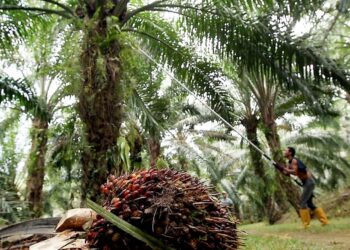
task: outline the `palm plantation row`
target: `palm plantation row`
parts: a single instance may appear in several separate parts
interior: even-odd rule
[[[257,206],[257,217],[268,217],[270,223],[276,222],[291,204],[297,210],[298,188],[268,167],[255,149],[246,145],[242,148],[235,134],[179,87],[177,80],[184,84],[226,120],[241,129],[254,144],[270,152],[276,162],[283,162],[279,133],[278,120],[305,115],[312,119],[314,128],[304,129],[305,133],[289,138],[288,143],[305,144],[304,156],[320,176],[326,172],[326,180],[335,187],[348,173],[349,164],[341,153],[346,150],[346,142],[331,128],[322,132],[318,128],[331,120],[336,127],[339,114],[335,104],[340,102],[336,95],[345,96],[350,90],[348,71],[348,58],[342,58],[336,47],[330,47],[328,52],[309,42],[314,39],[332,43],[334,37],[322,37],[322,30],[332,28],[328,25],[321,25],[315,33],[302,36],[293,35],[294,26],[306,17],[318,24],[319,17],[310,15],[317,10],[336,17],[334,26],[346,19],[340,6],[324,10],[323,1],[285,1],[267,1],[260,5],[252,1],[200,1],[194,4],[190,1],[155,1],[151,3],[140,1],[70,1],[64,3],[44,0],[35,2],[10,1],[0,2],[2,55],[3,65],[14,67],[21,75],[10,76],[1,71],[1,105],[6,108],[8,117],[1,124],[5,132],[2,138],[2,159],[15,155],[14,148],[19,119],[24,116],[30,119],[32,126],[30,130],[31,147],[25,164],[27,173],[25,189],[30,211],[37,217],[42,215],[45,207],[44,186],[56,191],[57,199],[63,199],[64,209],[69,208],[68,202],[78,198],[84,203],[87,197],[98,201],[99,189],[109,172],[118,175],[144,166],[174,167],[204,175],[220,189],[228,191],[239,207],[239,197],[246,196]],[[14,178],[18,158],[3,165],[2,174],[12,189],[16,189]],[[216,131],[198,132],[197,125],[214,122]],[[144,56],[145,52],[160,64],[155,64]],[[221,149],[223,145],[234,152],[227,153]],[[177,18],[169,17],[163,13],[172,13]],[[57,176],[67,178],[64,184]]]

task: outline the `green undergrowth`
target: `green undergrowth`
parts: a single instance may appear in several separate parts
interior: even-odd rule
[[[288,223],[272,225],[269,225],[266,223],[261,222],[261,223],[250,224],[241,226],[240,229],[244,231],[254,230],[255,231],[262,231],[268,233],[275,233],[296,232],[301,232],[302,228],[301,222],[295,223]],[[345,230],[350,230],[350,217],[346,217],[344,218],[335,218],[330,220],[330,225],[325,226],[321,226],[319,222],[315,219],[312,220],[310,227],[305,232],[312,233],[338,232]]]
[[[307,250],[317,250],[321,249],[317,246],[313,245],[307,245],[307,247],[303,241],[297,240],[289,238],[283,238],[271,236],[260,236],[250,235],[252,236],[247,236],[245,240],[244,239],[245,245],[241,247],[241,249],[248,250]]]
[[[330,224],[326,226],[321,226],[317,220],[312,220],[311,225],[307,230],[303,229],[300,222],[269,225],[266,223],[258,223],[246,225],[242,225],[240,229],[247,233],[243,236],[245,245],[245,246],[240,249],[255,250],[288,250],[292,249],[309,250],[335,250],[350,249],[350,217],[343,218],[334,218],[330,220]]]

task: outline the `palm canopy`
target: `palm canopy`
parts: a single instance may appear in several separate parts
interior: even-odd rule
[[[15,79],[3,73],[0,76],[0,88],[1,94],[0,99],[0,103],[5,101],[12,102],[17,102],[18,106],[25,113],[35,117],[40,117],[49,121],[54,113],[59,107],[63,98],[73,94],[74,86],[63,82],[64,75],[61,71],[63,67],[62,57],[65,52],[64,47],[59,44],[62,40],[71,41],[67,31],[61,25],[56,24],[57,20],[56,18],[47,19],[35,24],[35,28],[18,39],[15,37],[11,37],[11,42],[18,43],[19,46],[15,48],[4,47],[0,50],[0,54],[6,55],[2,61],[5,66],[5,72],[7,66],[11,66],[14,71],[12,74],[22,74],[22,78]],[[11,54],[6,52],[11,50]],[[5,34],[7,31],[2,30]]]
[[[325,80],[329,80],[347,90],[350,88],[348,73],[336,62],[322,55],[322,50],[307,45],[302,38],[293,37],[291,34],[292,25],[298,20],[298,16],[293,18],[294,13],[286,14],[277,10],[271,9],[252,16],[240,9],[235,8],[234,4],[230,1],[227,3],[219,1],[220,3],[211,5],[210,13],[203,12],[198,12],[196,17],[191,16],[186,11],[182,18],[186,31],[197,35],[195,37],[210,45],[211,51],[219,55],[223,58],[227,58],[236,64],[245,66],[250,71],[261,72],[270,75],[288,86],[300,87],[306,81],[300,82],[301,79],[312,80],[319,83]],[[284,18],[292,21],[283,24]],[[212,12],[222,14],[213,16]]]
[[[325,79],[330,79],[344,88],[349,89],[349,82],[346,72],[334,61],[322,56],[322,51],[306,45],[302,39],[295,39],[290,34],[291,25],[295,23],[304,14],[316,10],[324,1],[319,0],[311,1],[239,1],[235,2],[229,1],[199,1],[195,4],[185,1],[174,1],[160,0],[146,4],[142,1],[119,1],[111,7],[105,6],[103,2],[94,2],[84,1],[80,4],[70,2],[66,5],[51,0],[39,2],[35,7],[23,5],[19,5],[19,2],[5,2],[0,6],[0,10],[6,13],[10,10],[19,10],[26,14],[35,12],[59,15],[66,18],[78,18],[80,14],[86,13],[90,16],[97,11],[99,3],[108,11],[108,15],[119,17],[113,21],[125,31],[136,33],[148,40],[158,40],[157,47],[162,49],[162,59],[168,60],[169,55],[178,44],[176,40],[172,40],[174,34],[170,33],[166,21],[157,18],[149,12],[174,12],[181,16],[180,20],[183,25],[183,31],[191,34],[190,38],[194,38],[206,43],[211,48],[213,52],[223,57],[228,58],[247,66],[249,70],[257,70],[271,74],[285,83],[295,86],[299,83],[299,78],[312,78],[317,81]],[[187,67],[181,61],[177,61],[177,66]],[[283,23],[282,18],[288,20]],[[74,14],[73,9],[77,9]]]

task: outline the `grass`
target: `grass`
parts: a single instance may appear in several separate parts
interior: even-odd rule
[[[240,228],[245,231],[254,230],[263,230],[264,232],[273,233],[297,232],[299,232],[302,228],[301,221],[300,223],[288,223],[272,225],[268,225],[267,223],[259,223],[244,225]],[[340,218],[330,219],[330,225],[324,227],[320,226],[320,223],[315,219],[311,221],[311,225],[307,232],[312,233],[338,232],[345,230],[350,230],[350,216],[345,218]]]
[[[243,237],[245,245],[242,249],[251,250],[288,250],[292,249],[303,250],[327,250],[331,249],[342,250],[350,250],[350,217],[330,219],[330,225],[322,227],[318,221],[312,220],[310,228],[306,230],[302,229],[301,223],[287,223],[275,225],[269,225],[265,223],[259,223],[240,226],[240,229],[248,233]]]
[[[319,250],[320,248],[316,246],[312,245],[305,246],[304,242],[286,237],[287,238],[281,239],[280,237],[268,236],[256,236],[252,235],[252,236],[247,237],[245,241],[245,246],[241,249],[248,250],[273,250],[271,249],[277,250],[281,249],[282,250],[307,250],[305,249],[312,250]]]

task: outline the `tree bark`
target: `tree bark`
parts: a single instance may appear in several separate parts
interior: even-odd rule
[[[259,178],[258,183],[259,183],[259,187],[261,198],[261,200],[264,205],[263,209],[264,211],[263,215],[268,217],[269,223],[273,224],[279,220],[282,216],[282,212],[278,205],[277,205],[274,197],[276,192],[270,193],[268,191],[269,180],[267,178],[263,163],[262,155],[251,145],[249,145],[249,150],[255,175]],[[256,116],[252,115],[252,116],[245,118],[242,122],[246,130],[247,138],[255,145],[260,148],[260,143],[258,139],[257,132],[259,121]]]
[[[284,164],[285,161],[282,154],[280,140],[277,130],[277,126],[276,124],[274,115],[271,109],[264,114],[264,133],[273,157],[274,161],[280,164]],[[281,198],[284,196],[283,193],[287,196],[287,199],[296,211],[298,214],[299,206],[300,192],[298,188],[293,183],[290,178],[286,177],[278,171],[276,175],[277,180],[281,187],[283,192],[277,198]],[[285,206],[284,210],[288,209]]]
[[[148,143],[150,158],[150,166],[152,167],[156,167],[157,161],[160,155],[161,151],[161,145],[159,139],[155,137],[152,137],[148,139]]]
[[[81,57],[81,63],[83,79],[80,92],[78,110],[81,118],[85,126],[85,136],[88,146],[82,156],[83,173],[82,186],[82,200],[89,198],[96,201],[100,196],[99,188],[101,184],[105,182],[108,174],[113,170],[119,176],[122,172],[119,162],[119,154],[117,151],[117,140],[122,120],[122,110],[123,90],[121,84],[121,75],[122,69],[120,61],[120,55],[121,47],[116,37],[111,40],[107,25],[107,12],[103,10],[105,6],[100,6],[98,18],[87,21],[83,43],[83,51]]]
[[[40,217],[42,214],[42,193],[44,180],[45,170],[45,157],[47,149],[48,131],[48,122],[40,118],[34,118],[32,122],[31,140],[32,142],[29,158],[27,162],[27,169],[28,173],[27,182],[27,195],[26,197],[29,204],[30,211],[32,211],[34,217]]]
[[[143,139],[142,135],[139,128],[135,125],[130,130],[128,137],[127,135],[127,140],[130,146],[130,158],[131,162],[132,170],[136,170],[141,168],[142,162],[142,151],[144,142]]]

